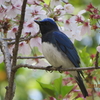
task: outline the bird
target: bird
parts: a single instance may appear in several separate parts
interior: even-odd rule
[[[42,50],[43,54],[46,59],[51,65],[52,67],[60,69],[61,68],[79,68],[80,66],[80,59],[76,50],[73,43],[71,41],[68,37],[67,35],[62,32],[61,32],[56,23],[53,19],[49,18],[46,18],[40,21],[36,20],[33,20],[39,25],[40,31],[42,35]],[[88,95],[88,93],[84,84],[83,81],[82,77],[83,75],[82,71],[70,71],[71,74],[75,79],[85,99]]]

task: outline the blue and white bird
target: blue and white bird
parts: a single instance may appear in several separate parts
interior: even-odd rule
[[[36,21],[35,19],[35,22],[39,25],[41,33],[42,33],[42,48],[43,54],[47,60],[52,66],[52,67],[59,68],[57,69],[62,68],[71,68],[76,67],[76,68],[80,67],[80,60],[76,50],[73,44],[70,40],[64,33],[60,31],[56,23],[52,19],[48,18],[45,19],[41,21]],[[70,73],[74,76],[84,96],[84,97],[88,96],[88,93],[86,89],[82,79],[81,77],[82,71],[71,71]]]

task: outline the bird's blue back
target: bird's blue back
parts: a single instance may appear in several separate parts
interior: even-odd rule
[[[80,63],[79,57],[76,50],[73,45],[69,38],[63,33],[62,32],[58,30],[59,31],[53,31],[49,32],[43,36],[42,35],[42,40],[43,42],[47,42],[52,43],[56,48],[57,46],[57,49],[64,53],[70,60],[74,65],[75,67],[79,67],[79,63]]]

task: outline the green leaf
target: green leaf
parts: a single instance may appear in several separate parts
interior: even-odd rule
[[[50,95],[51,96],[55,97],[57,100],[59,96],[62,95],[63,97],[67,94],[72,90],[73,86],[62,86],[62,77],[55,79],[53,83],[55,84],[46,84],[39,82],[38,82],[44,91]]]
[[[73,86],[62,86],[61,93],[63,97],[67,94],[72,90]]]
[[[33,47],[32,50],[32,54],[35,55],[41,55],[41,54],[38,49],[38,47]]]
[[[53,86],[48,84],[43,84],[45,83],[38,82],[44,91],[50,95],[51,96],[55,97],[55,91]]]
[[[62,83],[62,77],[59,78],[54,80],[54,87],[57,98],[61,93],[61,89]]]
[[[81,65],[82,67],[86,67],[90,65],[91,65],[90,56],[88,52],[87,54],[86,48],[86,47],[81,50],[79,50],[79,54],[81,59]]]
[[[77,98],[79,99],[75,99],[78,100],[85,100],[82,98]]]
[[[49,5],[50,4],[50,0],[44,0],[45,3]]]

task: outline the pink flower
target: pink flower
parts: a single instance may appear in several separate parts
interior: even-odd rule
[[[50,7],[53,8],[55,7],[53,6],[56,6],[62,3],[61,2],[60,0],[51,0],[50,3]]]
[[[65,4],[67,5],[64,5],[64,9],[67,13],[71,13],[70,14],[74,12],[74,8],[73,5],[69,4]]]
[[[96,48],[99,53],[100,53],[100,46],[96,46],[98,47]]]
[[[0,7],[2,4],[2,7],[5,3],[6,2],[10,2],[10,0],[0,0]]]
[[[5,0],[0,0],[0,6],[4,4]]]
[[[81,26],[78,26],[78,24],[76,20],[76,16],[74,16],[69,19],[70,20],[65,20],[64,23],[64,32],[72,41],[73,43],[75,39],[79,41],[83,38],[82,37],[80,33],[81,33]]]
[[[11,30],[9,30],[7,34],[7,38],[15,38],[15,34],[18,30],[18,26],[14,26]]]
[[[30,19],[24,23],[23,32],[22,30],[22,34],[25,36],[27,35],[24,33],[31,33],[31,35],[35,35],[39,30],[39,29],[38,25],[34,22],[34,18],[32,18]]]
[[[33,5],[39,5],[41,2],[42,1],[44,0],[28,0],[27,3]]]
[[[54,8],[54,12],[58,15],[64,15],[66,13],[62,5],[58,5]]]
[[[92,78],[96,81],[97,81],[97,77],[95,76]]]
[[[37,61],[35,65],[37,66],[41,66],[42,65],[44,67],[50,66],[50,64],[44,59],[38,59],[38,63]]]
[[[7,7],[6,6],[2,6],[1,8],[0,6],[0,19],[2,20],[4,17],[6,13]]]
[[[19,45],[19,48],[18,53],[23,55],[27,55],[31,54],[31,50],[29,44],[28,44],[24,41],[25,42],[21,42]]]
[[[97,94],[100,98],[100,92],[97,92]]]
[[[34,19],[41,18],[42,19],[46,18],[46,12],[47,11],[43,10],[43,7],[34,5],[30,5],[32,6],[27,6],[26,11],[25,18],[26,20],[34,17]]]
[[[100,28],[96,25],[92,25],[92,29],[96,30],[96,29]]]
[[[95,54],[91,54],[90,57],[92,59],[94,59],[96,55]]]
[[[15,0],[13,0],[11,1],[12,5],[9,5],[7,9],[7,17],[11,19],[11,18],[15,18],[17,15],[21,13],[21,11],[22,1],[20,0],[15,1],[17,0]]]
[[[36,47],[38,47],[39,51],[42,52],[41,42],[41,38],[39,37],[34,37],[36,38],[32,38],[29,43],[31,47],[31,48]]]
[[[90,34],[91,32],[91,27],[89,22],[84,22],[84,23],[81,29],[81,34],[82,36],[87,33]]]

